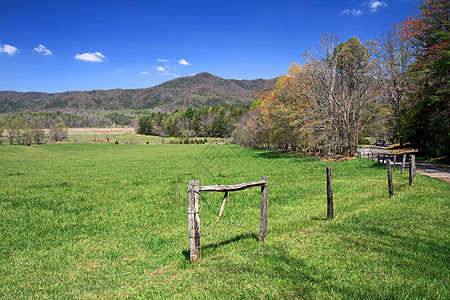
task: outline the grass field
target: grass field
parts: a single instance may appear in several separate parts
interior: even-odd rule
[[[388,198],[385,166],[379,166],[365,159],[336,162],[325,162],[235,146],[197,145],[144,145],[65,143],[32,147],[0,146],[0,299],[46,298],[66,299],[119,298],[201,298],[336,299],[365,298],[376,299],[411,298],[448,299],[450,295],[450,246],[450,184],[418,174],[414,186],[408,186],[408,176],[394,172],[395,199]],[[201,185],[230,184],[259,180],[262,174],[269,177],[269,221],[266,241],[262,245],[255,237],[259,229],[259,188],[230,193],[223,217],[228,221],[214,222],[217,216],[210,211],[220,208],[223,194],[205,192],[200,198],[200,214],[202,237],[202,257],[200,263],[191,266],[188,253],[187,188],[189,179],[199,179]],[[335,206],[335,219],[326,221],[326,175],[325,168],[332,165]]]

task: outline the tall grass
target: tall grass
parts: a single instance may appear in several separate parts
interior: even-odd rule
[[[0,297],[5,299],[40,298],[236,298],[449,298],[449,183],[418,175],[414,186],[409,186],[407,175],[394,174],[395,199],[389,199],[385,168],[363,159],[340,162],[322,162],[317,160],[231,146],[195,145],[126,145],[77,143],[32,147],[0,146]],[[197,265],[190,265],[187,220],[187,184],[189,179],[199,179],[201,185],[230,184],[259,180],[261,175],[269,176],[269,222],[266,242],[261,245],[255,237],[259,229],[259,188],[230,193],[222,222],[216,223],[217,216],[211,212],[220,209],[223,194],[202,192],[200,212],[202,239],[202,259]],[[325,168],[328,164],[333,167],[333,185],[335,196],[335,219],[326,221],[326,191]]]

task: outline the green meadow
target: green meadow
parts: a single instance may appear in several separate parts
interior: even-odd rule
[[[388,198],[386,168],[364,158],[338,162],[323,162],[316,159],[230,145],[156,145],[65,143],[29,147],[0,145],[0,299],[42,298],[61,299],[125,298],[226,299],[262,298],[269,299],[397,299],[450,299],[450,220],[450,184],[418,174],[413,186],[408,186],[408,174],[394,173],[395,199]],[[260,180],[262,174],[269,177],[269,220],[266,240],[263,244],[258,241],[260,188],[230,192],[222,221],[215,223],[223,197],[222,193],[201,193],[200,211],[202,254],[200,261],[193,266],[189,260],[187,205],[188,179],[199,179],[200,185],[231,184]],[[334,219],[326,221],[326,166],[333,167]]]

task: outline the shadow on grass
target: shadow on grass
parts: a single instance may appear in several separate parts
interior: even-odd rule
[[[308,156],[308,155],[304,154],[289,152],[281,152],[262,149],[253,148],[253,150],[259,150],[254,156],[254,157],[259,158],[271,159],[292,158],[296,159],[302,162],[315,162],[319,160],[318,158]],[[262,150],[263,150],[263,152],[259,152]]]
[[[271,159],[288,158],[289,156],[288,154],[284,153],[277,152],[271,151],[263,151],[265,152],[260,152],[255,154],[255,157]],[[258,150],[260,150],[259,148]]]
[[[254,239],[259,242],[259,238],[256,234],[252,233],[244,233],[234,237],[217,243],[213,243],[207,244],[201,247],[202,250],[210,250],[208,249],[214,250],[222,246],[226,245],[246,239]],[[182,253],[186,260],[190,260],[190,251],[188,250],[183,250]]]

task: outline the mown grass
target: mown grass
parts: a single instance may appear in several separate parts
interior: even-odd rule
[[[139,145],[70,143],[35,147],[0,146],[0,299],[36,298],[82,299],[99,298],[327,298],[343,299],[358,298],[384,299],[399,298],[449,299],[449,187],[447,183],[418,174],[414,185],[409,187],[407,175],[394,174],[395,199],[388,198],[385,168],[365,159],[336,162],[327,162],[235,146],[197,145]],[[202,237],[202,259],[194,266],[188,261],[187,184],[189,179],[199,179],[201,185],[228,184],[259,180],[261,175],[269,176],[269,223],[266,241],[262,245],[255,237],[259,229],[259,188],[230,193],[222,222],[215,222],[217,216],[208,211],[220,208],[223,194],[205,192],[200,198],[200,213]],[[326,192],[325,169],[327,165],[333,166],[333,183],[335,202],[335,219],[326,221]],[[226,220],[245,228],[238,228]]]

